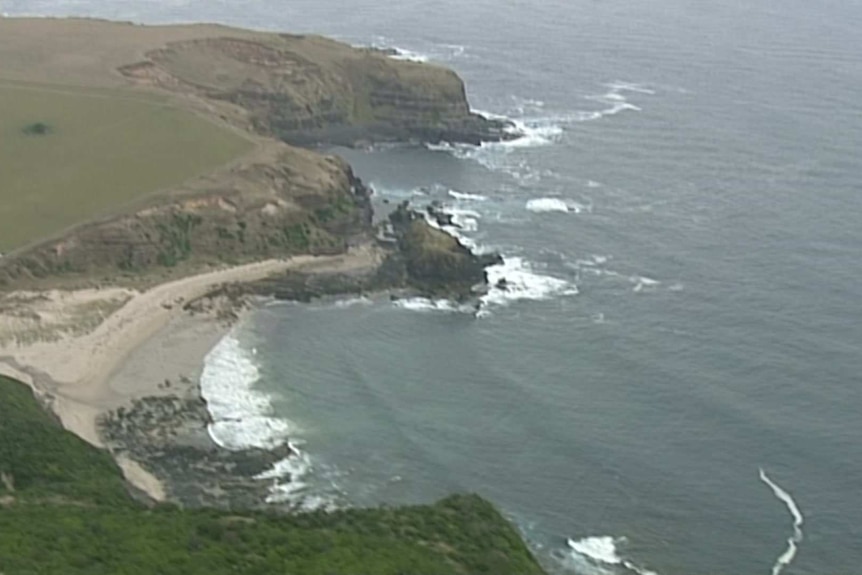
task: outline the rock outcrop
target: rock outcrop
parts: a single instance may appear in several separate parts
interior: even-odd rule
[[[485,269],[502,261],[499,254],[474,254],[455,237],[431,225],[422,214],[411,209],[405,201],[390,215],[391,229],[399,247],[388,265],[392,268],[403,267],[404,283],[426,296],[447,298],[462,301],[475,297],[487,286],[487,275]],[[394,268],[387,272],[393,274]]]
[[[136,82],[225,103],[244,111],[245,121],[257,132],[276,136],[290,143],[304,145],[320,143],[350,145],[360,142],[386,141],[461,142],[472,143],[509,138],[505,122],[487,119],[470,111],[462,80],[451,70],[429,64],[395,60],[378,50],[356,48],[317,36],[261,35],[256,39],[223,37],[181,41],[147,53],[147,60],[120,68],[123,74]]]

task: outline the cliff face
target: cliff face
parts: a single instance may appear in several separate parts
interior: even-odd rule
[[[174,42],[163,48],[148,52],[145,61],[122,67],[120,71],[134,81],[229,104],[235,110],[242,110],[243,120],[257,132],[277,136],[293,144],[325,143],[351,145],[360,141],[403,141],[413,139],[434,142],[445,141],[478,143],[507,137],[503,123],[486,119],[470,112],[463,82],[453,71],[437,66],[394,60],[377,50],[355,48],[316,36],[263,35],[255,39],[223,37]]]
[[[123,215],[83,225],[55,240],[51,240],[0,260],[0,285],[24,284],[47,277],[65,276],[72,280],[100,274],[127,274],[131,276],[148,271],[223,262],[227,263],[304,253],[327,254],[344,252],[351,241],[363,241],[371,223],[371,210],[367,190],[342,160],[274,143],[257,150],[253,156],[157,198],[151,198],[147,205]]]

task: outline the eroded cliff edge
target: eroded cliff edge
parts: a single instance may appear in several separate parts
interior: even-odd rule
[[[474,143],[508,137],[505,124],[470,112],[463,81],[451,70],[430,64],[394,60],[379,50],[356,48],[318,36],[299,36],[282,34],[250,39],[223,37],[174,42],[146,54],[146,60],[119,68],[120,72],[137,83],[198,96],[238,107],[242,111],[235,119],[245,123],[256,132],[278,137],[290,143],[303,145],[320,143],[350,145],[360,142],[389,141],[457,142]]]
[[[373,241],[370,192],[343,161],[296,145],[331,144],[364,144],[377,141],[452,142],[476,143],[510,137],[508,125],[471,113],[462,81],[453,71],[433,65],[394,60],[378,50],[353,47],[320,37],[263,33],[213,26],[152,27],[86,20],[27,22],[30,34],[22,34],[14,22],[2,22],[4,36],[15,40],[0,43],[4,77],[24,73],[22,66],[38,67],[52,81],[123,87],[170,96],[172,102],[245,135],[257,144],[254,151],[224,167],[168,190],[161,190],[96,221],[85,222],[50,239],[17,250],[0,259],[0,289],[112,283],[150,284],[216,264],[229,264],[301,254],[338,254],[353,246]],[[446,264],[437,280],[430,281],[428,262],[444,262],[402,241],[389,248],[405,255],[408,274],[392,282],[415,286],[432,295],[446,292],[439,280],[454,269]],[[36,50],[34,27],[57,38],[48,50]],[[425,241],[439,255],[442,244],[434,232],[410,236]],[[412,282],[417,276],[407,254],[422,255],[424,280]],[[468,275],[454,281],[458,295],[475,279],[475,264]],[[455,259],[467,257],[462,246],[452,239],[445,247]]]

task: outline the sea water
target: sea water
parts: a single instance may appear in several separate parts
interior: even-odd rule
[[[788,573],[855,573],[862,562],[858,510],[862,508],[862,307],[862,103],[862,7],[858,3],[763,0],[699,3],[672,0],[404,2],[276,0],[6,0],[2,9],[9,14],[86,15],[150,22],[215,21],[242,26],[328,34],[356,44],[398,48],[398,57],[450,65],[465,78],[474,109],[514,120],[523,137],[504,144],[391,148],[368,152],[338,150],[375,189],[376,201],[442,202],[459,226],[450,228],[475,250],[500,251],[505,262],[488,270],[492,281],[508,280],[485,297],[479,314],[446,301],[357,298],[308,305],[284,304],[262,308],[211,353],[203,383],[214,412],[213,437],[229,448],[291,439],[302,457],[267,472],[274,502],[291,500],[304,508],[430,502],[453,491],[475,491],[493,500],[518,527],[550,570],[562,573]]]

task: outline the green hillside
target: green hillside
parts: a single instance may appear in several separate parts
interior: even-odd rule
[[[295,574],[299,575],[456,574],[526,575],[543,573],[513,527],[488,503],[476,495],[454,496],[430,506],[320,512],[290,516],[271,513],[227,512],[205,509],[182,509],[169,505],[145,508],[125,494],[125,484],[111,458],[63,430],[34,400],[28,388],[0,376],[0,568],[5,575],[34,573],[104,575],[143,574]]]
[[[5,252],[61,231],[80,222],[115,212],[118,208],[158,190],[177,185],[190,178],[206,173],[251,149],[251,143],[238,135],[156,97],[147,98],[117,90],[97,90],[0,81],[0,195],[0,252]]]

